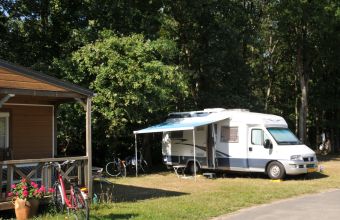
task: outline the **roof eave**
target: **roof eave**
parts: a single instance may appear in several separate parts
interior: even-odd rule
[[[31,78],[51,84],[60,87],[64,88],[88,97],[92,97],[95,95],[92,91],[79,86],[69,82],[62,80],[59,79],[49,75],[44,74],[40,72],[29,69],[15,64],[10,63],[1,59],[0,60],[0,67],[13,71]]]

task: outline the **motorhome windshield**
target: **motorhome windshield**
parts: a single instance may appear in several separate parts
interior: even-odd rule
[[[274,138],[278,145],[296,145],[301,144],[301,143],[295,135],[287,128],[267,128],[267,129]]]

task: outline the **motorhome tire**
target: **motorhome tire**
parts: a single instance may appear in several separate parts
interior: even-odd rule
[[[277,161],[274,161],[270,163],[267,168],[267,175],[268,175],[270,179],[283,179],[285,176],[285,171],[284,167],[281,163]]]
[[[187,173],[193,175],[195,173],[195,169],[194,162],[190,162],[187,166],[186,171]],[[200,168],[197,162],[196,165],[196,173],[199,173],[200,172]]]

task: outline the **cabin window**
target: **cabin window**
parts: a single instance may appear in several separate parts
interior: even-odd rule
[[[220,138],[221,142],[236,143],[240,142],[239,141],[238,132],[238,127],[232,127],[222,126],[221,129],[221,136]]]
[[[252,129],[251,134],[251,143],[254,145],[262,145],[264,144],[264,140],[269,138],[268,137],[265,133],[264,133],[262,129]]]
[[[170,135],[171,138],[174,139],[183,139],[183,131],[172,131]]]
[[[0,113],[0,149],[3,149],[1,150],[8,148],[8,125],[9,113]]]

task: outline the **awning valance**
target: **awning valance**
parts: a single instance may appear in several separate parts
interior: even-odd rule
[[[172,119],[168,120],[164,122],[147,128],[135,131],[134,130],[134,134],[153,133],[162,132],[173,131],[188,130],[192,130],[196,127],[197,127],[214,123],[227,119],[229,117],[223,116],[221,117],[214,117],[208,118],[210,117],[199,118],[201,117],[190,118],[178,119],[180,118]]]

